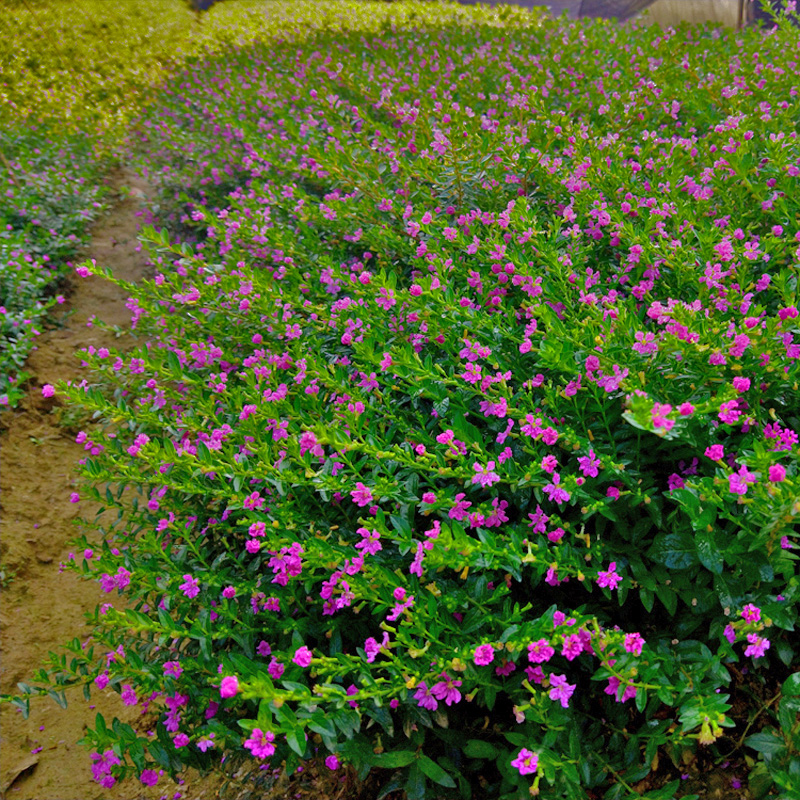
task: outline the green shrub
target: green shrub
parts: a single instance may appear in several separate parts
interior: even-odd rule
[[[150,228],[143,235],[158,275],[131,291],[136,328],[149,343],[132,354],[91,353],[91,385],[63,389],[72,400],[108,422],[103,436],[79,434],[87,449],[84,494],[105,503],[101,547],[82,540],[76,566],[110,593],[94,618],[94,638],[39,676],[52,692],[73,682],[112,688],[160,713],[153,739],[101,718],[88,735],[96,778],[106,786],[133,772],[151,784],[162,770],[264,759],[291,772],[316,753],[359,774],[384,769],[385,795],[574,798],[635,796],[661,755],[675,766],[651,785],[650,799],[681,796],[680,769],[688,750],[710,760],[761,753],[750,777],[754,793],[795,796],[800,786],[796,657],[798,468],[798,107],[793,29],[785,20],[772,32],[667,31],[547,22],[525,15],[502,26],[444,5],[422,24],[402,5],[403,25],[233,50],[177,76],[138,124],[148,167],[164,184],[163,212],[184,241]]]

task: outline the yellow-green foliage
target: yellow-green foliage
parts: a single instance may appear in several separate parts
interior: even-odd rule
[[[504,23],[513,18],[517,24],[538,19],[521,9],[468,8],[449,3],[319,2],[310,1],[286,3],[263,0],[226,0],[201,16],[193,14],[182,0],[7,0],[0,5],[0,69],[0,106],[8,122],[50,122],[68,130],[92,131],[96,134],[121,131],[148,91],[162,81],[167,72],[179,69],[187,60],[233,45],[259,40],[299,38],[316,29],[374,30],[388,22],[400,26],[413,22],[422,23],[458,19],[464,23]]]

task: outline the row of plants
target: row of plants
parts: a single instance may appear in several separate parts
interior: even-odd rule
[[[800,789],[800,673],[796,672],[798,464],[798,269],[800,250],[797,36],[785,16],[768,31],[653,30],[470,10],[400,4],[366,7],[340,30],[291,34],[198,60],[172,79],[135,125],[143,163],[162,189],[161,215],[172,231],[149,229],[142,236],[157,271],[154,280],[127,286],[141,347],[133,353],[88,352],[89,384],[59,392],[105,422],[104,430],[78,434],[88,448],[81,496],[101,501],[102,546],[82,539],[72,566],[109,593],[95,615],[92,641],[75,641],[15,701],[24,709],[34,692],[110,689],[159,717],[152,737],[101,717],[87,735],[95,778],[106,787],[131,775],[148,784],[188,766],[282,764],[289,773],[313,756],[362,780],[378,772],[381,798],[401,791],[408,797],[685,798],[682,765],[736,763],[753,796],[795,797]],[[84,264],[79,273],[114,275],[102,265]]]
[[[53,305],[63,302],[76,257],[88,240],[91,224],[103,210],[103,176],[127,157],[126,142],[131,120],[164,79],[201,56],[258,39],[267,42],[287,32],[340,28],[356,18],[373,27],[387,12],[380,7],[366,18],[357,4],[304,2],[288,6],[255,0],[228,0],[202,15],[192,13],[193,5],[182,0],[130,0],[115,5],[101,0],[9,0],[0,7],[0,27],[5,33],[0,49],[3,74],[0,89],[2,133],[0,137],[0,407],[15,407],[24,395],[28,374],[23,367],[39,333],[51,322]],[[435,9],[419,8],[422,17],[436,17]]]

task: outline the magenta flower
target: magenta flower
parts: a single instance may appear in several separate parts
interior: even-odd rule
[[[446,673],[442,673],[443,680],[434,685],[431,689],[431,694],[439,700],[443,701],[449,706],[460,701],[462,697],[458,687],[462,685],[462,681],[453,679]]]
[[[717,461],[723,459],[724,455],[724,449],[723,445],[717,444],[708,447],[705,451],[705,455],[712,460]]]
[[[494,659],[495,653],[493,645],[489,644],[482,644],[477,647],[474,652],[474,664],[481,666],[490,664]]]
[[[150,769],[147,769],[142,772],[140,776],[140,780],[143,785],[149,786],[153,786],[157,784],[159,779],[158,773],[154,770]]]
[[[238,679],[234,676],[227,676],[222,679],[220,686],[220,696],[223,698],[229,698],[235,696],[238,692]]]
[[[356,482],[356,489],[351,492],[351,496],[354,502],[360,507],[368,506],[369,504],[373,502],[373,496],[372,491],[361,482]]]
[[[179,589],[183,592],[185,596],[191,599],[195,597],[199,594],[199,581],[188,574],[184,574],[184,583],[179,586]]]
[[[579,466],[583,475],[587,477],[598,477],[598,469],[601,465],[601,461],[596,456],[592,448],[587,456],[579,457],[578,460]]]
[[[611,562],[607,571],[600,571],[598,574],[597,583],[600,587],[604,588],[608,587],[612,590],[616,589],[619,584],[622,580],[622,578],[616,571],[616,562]]]
[[[163,673],[168,676],[179,678],[183,671],[182,667],[178,661],[167,661],[163,666]]]
[[[766,651],[770,648],[771,644],[768,639],[760,637],[756,633],[751,633],[747,635],[748,646],[745,650],[744,655],[756,658],[764,656]]]
[[[250,750],[254,758],[267,758],[272,756],[276,749],[273,743],[275,739],[275,735],[270,731],[263,731],[256,727],[252,732],[251,737],[244,742],[244,747]]]
[[[637,656],[641,655],[643,644],[644,646],[645,641],[639,633],[631,633],[625,635],[624,642],[624,648],[626,652],[631,653]]]
[[[558,504],[569,501],[571,495],[563,487],[559,486],[560,481],[560,477],[559,473],[554,473],[552,477],[552,483],[542,487],[543,492],[547,495],[551,502]]]
[[[55,393],[55,389],[51,384],[47,384],[42,387],[42,396],[47,398],[53,397]]]
[[[335,755],[328,755],[325,760],[325,764],[328,769],[334,771],[338,769],[340,765],[339,758]]]
[[[472,484],[478,484],[484,488],[488,488],[500,480],[499,475],[493,471],[495,467],[495,461],[492,460],[484,467],[477,462],[472,465],[476,473],[472,480]]]
[[[583,644],[580,637],[576,634],[570,634],[564,638],[561,654],[569,661],[571,661],[580,656],[583,651]]]
[[[307,646],[303,646],[298,648],[293,657],[293,662],[304,669],[309,666],[313,657],[311,651]]]
[[[521,775],[527,775],[535,773],[538,767],[538,756],[534,753],[526,748],[522,748],[516,759],[511,762],[511,765],[517,769]]]
[[[268,671],[270,675],[274,680],[278,680],[283,674],[285,670],[285,665],[273,657],[268,667]]]
[[[751,603],[744,606],[741,613],[743,618],[748,622],[758,622],[761,618],[761,613],[760,608]]]
[[[549,694],[550,700],[559,700],[563,708],[569,708],[569,700],[574,692],[576,685],[569,685],[565,675],[551,675],[550,680],[551,688]]]
[[[555,653],[554,649],[547,640],[542,638],[528,645],[528,658],[531,663],[544,663],[550,660]]]
[[[433,695],[426,682],[422,681],[418,686],[417,690],[414,695],[414,697],[417,701],[419,706],[431,711],[435,711],[438,707],[438,702]]]
[[[768,475],[770,482],[776,483],[783,482],[786,477],[786,469],[780,464],[774,464],[769,467]]]

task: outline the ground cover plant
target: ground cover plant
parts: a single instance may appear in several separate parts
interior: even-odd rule
[[[105,498],[102,547],[81,541],[73,565],[108,591],[90,642],[77,642],[40,677],[52,692],[72,682],[114,691],[158,716],[151,738],[102,717],[87,735],[96,779],[107,786],[128,775],[155,784],[161,771],[249,760],[293,770],[311,756],[362,779],[379,770],[383,796],[432,797],[681,797],[683,764],[734,761],[753,796],[795,797],[800,789],[800,675],[797,671],[798,357],[797,271],[800,257],[798,36],[786,19],[768,31],[653,30],[454,11],[402,5],[382,22],[366,13],[347,29],[243,47],[197,62],[172,80],[137,124],[147,170],[164,189],[160,215],[173,231],[145,231],[156,279],[129,289],[136,330],[147,344],[128,354],[88,352],[89,384],[60,390],[107,423],[104,433],[85,434],[84,495]],[[80,274],[104,273],[103,265],[84,264]]]

